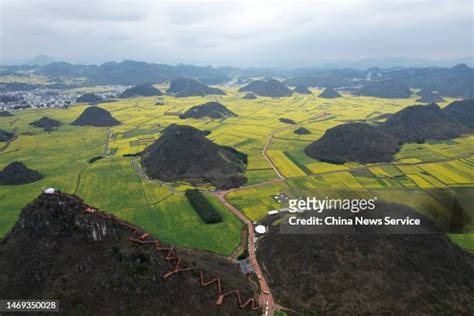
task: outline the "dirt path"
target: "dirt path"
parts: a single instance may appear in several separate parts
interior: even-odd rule
[[[268,138],[266,143],[263,149],[263,155],[264,157],[270,165],[276,174],[278,178],[282,180],[286,178],[280,173],[278,169],[273,163],[271,159],[267,154],[267,150],[270,144],[273,137],[273,132]]]
[[[90,165],[91,164],[87,164],[81,169],[77,175],[77,177],[74,192],[73,194],[78,194],[78,192],[80,185],[82,176],[85,171]]]
[[[108,147],[109,141],[111,134],[112,134],[110,130],[108,130],[106,138],[106,140],[104,148],[104,152],[103,156],[106,157],[107,157],[108,153]]]
[[[143,170],[140,165],[138,161],[138,158],[134,157],[132,160],[132,164],[133,166],[136,170],[142,179],[148,181],[149,179],[148,177]]]
[[[151,180],[146,174],[141,166],[139,161],[137,160],[140,158],[134,157],[132,160],[132,165],[136,170],[140,176],[143,182],[144,181],[155,181],[159,183],[160,183],[160,185],[166,186],[172,194],[178,193],[178,191],[171,185],[167,183],[157,180]]]
[[[272,315],[278,307],[275,303],[269,287],[265,277],[262,272],[255,254],[255,245],[254,241],[255,239],[254,226],[252,222],[247,217],[231,204],[226,200],[226,194],[230,192],[231,190],[227,191],[222,191],[214,193],[217,198],[230,210],[247,225],[248,235],[247,241],[248,245],[248,252],[250,261],[252,265],[253,269],[259,280],[260,287],[261,291],[259,298],[259,302],[263,308],[263,315]]]
[[[275,133],[281,132],[286,130],[293,129],[297,126],[301,126],[301,124],[303,124],[307,122],[311,122],[311,121],[332,114],[328,112],[325,112],[321,114],[323,116],[319,115],[311,117],[305,120],[300,121],[295,125],[286,126],[275,130],[270,134],[265,145],[263,149],[263,155],[266,160],[270,165],[274,171],[278,178],[278,180],[284,180],[287,178],[286,177],[282,175],[271,159],[267,154],[267,151],[270,145]]]
[[[248,233],[248,249],[249,257],[255,272],[259,278],[261,292],[259,300],[264,309],[264,315],[272,315],[277,310],[289,310],[275,303],[266,279],[263,275],[255,254],[254,235],[254,225],[247,217],[229,202],[227,201],[226,196],[228,193],[257,187],[272,183],[284,182],[288,179],[282,175],[267,154],[267,150],[271,143],[273,136],[273,132],[268,138],[263,150],[263,155],[277,175],[279,179],[276,179],[238,188],[228,190],[215,193],[218,199],[229,209],[247,225]],[[428,162],[404,163],[395,164],[400,166],[411,165],[419,165],[429,163],[436,163],[450,161],[461,158],[473,157],[474,153],[467,153],[458,156],[446,158]],[[364,166],[343,170],[339,170],[324,172],[313,175],[306,175],[301,177],[308,177],[323,174],[330,174],[358,170],[366,168],[368,166]],[[391,163],[382,163],[373,165],[376,166],[392,165]],[[300,177],[290,177],[293,178],[302,178]]]
[[[243,227],[242,227],[241,231],[240,242],[239,244],[232,252],[228,257],[233,260],[237,260],[237,257],[246,249],[247,243],[247,229]]]

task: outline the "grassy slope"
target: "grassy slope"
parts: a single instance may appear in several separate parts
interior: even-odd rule
[[[84,198],[89,203],[113,213],[138,225],[164,241],[190,247],[213,251],[222,254],[228,254],[237,246],[240,236],[241,222],[224,207],[217,202],[211,195],[205,195],[223,216],[223,223],[207,225],[202,222],[182,192],[176,193],[171,192],[167,186],[155,181],[143,182],[132,166],[130,158],[116,158],[112,157],[100,160],[88,167],[82,175],[78,191],[78,195]]]

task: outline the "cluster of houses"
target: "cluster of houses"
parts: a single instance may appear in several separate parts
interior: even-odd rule
[[[0,91],[0,109],[5,110],[20,110],[28,108],[65,108],[76,103],[77,98],[85,92],[75,89],[61,89],[37,88],[37,89],[25,91]],[[127,88],[126,86],[113,85],[111,86],[100,86],[101,91],[96,93],[99,96],[105,100],[115,98]]]

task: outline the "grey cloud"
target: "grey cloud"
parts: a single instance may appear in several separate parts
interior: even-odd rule
[[[27,7],[34,12],[35,16],[45,19],[50,19],[74,21],[89,21],[93,22],[102,21],[137,21],[146,18],[149,13],[149,9],[152,7],[152,3],[139,1],[135,2],[129,2],[127,6],[120,5],[124,3],[110,0],[99,0],[101,1],[89,0],[72,1],[68,0],[64,1],[55,0],[51,1],[47,0],[38,0],[34,1],[28,0],[19,0],[14,2],[10,0],[1,0],[7,2],[7,5],[12,5],[13,10]]]
[[[411,57],[433,59],[473,57],[473,29],[472,2],[468,0],[439,0],[435,5],[429,0],[409,1],[393,0],[387,1],[355,0],[271,2],[248,1],[220,2],[180,1],[123,1],[101,0],[96,1],[0,0],[0,61],[28,58],[39,53],[49,54],[56,58],[75,62],[92,63],[114,59],[119,60],[126,58],[168,63],[185,63],[251,66],[310,66],[341,59],[363,59],[373,57]]]

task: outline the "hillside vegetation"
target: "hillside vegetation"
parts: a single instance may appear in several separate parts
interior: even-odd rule
[[[284,306],[303,314],[382,314],[386,313],[405,314],[464,314],[474,310],[474,256],[456,246],[444,235],[439,233],[402,235],[377,233],[362,234],[356,227],[351,227],[353,234],[280,234],[278,227],[272,226],[269,233],[258,244],[257,253],[262,265],[266,267],[267,275],[275,299]],[[396,208],[405,209],[399,205],[381,205],[378,202],[376,210],[388,214]],[[411,208],[410,213],[415,214]]]
[[[262,80],[256,80],[251,82],[247,85],[239,89],[239,92],[252,92],[256,95],[260,96],[275,97],[282,97],[291,96],[292,92],[285,84],[275,79],[271,79],[266,81]]]
[[[327,89],[326,87],[322,93],[317,96],[320,98],[325,98],[329,99],[341,97],[341,94],[334,89],[335,88],[328,87]]]
[[[431,104],[426,106],[418,105],[410,106],[394,114],[384,122],[380,126],[385,132],[405,143],[410,142],[423,142],[429,139],[440,140],[458,137],[469,131],[458,123],[458,122],[451,118],[435,104]]]
[[[102,98],[97,95],[93,93],[86,93],[77,98],[76,102],[79,103],[97,103],[102,101]]]
[[[294,90],[294,92],[302,94],[312,94],[312,92],[308,89],[309,88],[303,85],[297,85]]]
[[[248,100],[252,100],[257,99],[257,95],[256,97],[253,93],[247,93],[243,98],[243,99]]]
[[[30,169],[22,162],[15,161],[5,166],[4,170],[0,170],[0,185],[20,185],[35,182],[41,180],[43,177],[38,171]]]
[[[13,138],[14,134],[10,132],[0,129],[0,142],[6,142]]]
[[[231,147],[246,156],[247,166],[241,173],[247,180],[242,188],[227,195],[230,202],[252,220],[257,220],[266,215],[269,210],[281,207],[271,196],[282,193],[294,198],[307,195],[316,196],[341,186],[352,190],[372,192],[381,199],[401,202],[422,211],[429,206],[439,210],[439,218],[446,218],[445,210],[449,207],[438,194],[429,194],[431,188],[455,190],[464,206],[470,203],[474,180],[472,171],[474,136],[467,134],[454,139],[442,140],[426,140],[424,144],[412,143],[404,144],[391,163],[368,165],[347,161],[342,164],[325,163],[311,158],[304,154],[304,148],[324,135],[327,130],[347,122],[371,122],[380,115],[379,122],[404,108],[415,103],[416,95],[406,99],[391,99],[345,95],[341,98],[331,99],[317,98],[321,90],[313,89],[313,95],[296,94],[283,98],[259,97],[255,100],[243,100],[244,93],[238,93],[238,88],[221,85],[227,95],[182,98],[166,95],[158,98],[164,105],[156,106],[157,97],[123,99],[99,105],[122,123],[112,127],[78,126],[66,124],[75,120],[89,105],[79,104],[68,108],[12,110],[13,116],[0,118],[2,129],[15,134],[13,142],[0,142],[0,169],[15,161],[22,161],[30,168],[38,171],[44,176],[42,180],[23,185],[8,185],[0,187],[0,195],[5,197],[0,204],[0,235],[4,236],[12,227],[26,199],[31,200],[46,187],[55,187],[67,192],[74,192],[95,205],[146,229],[164,241],[190,248],[197,248],[228,256],[239,245],[242,223],[211,193],[204,193],[205,197],[223,217],[223,222],[209,225],[203,223],[185,196],[185,189],[197,188],[204,191],[214,188],[209,182],[194,182],[194,186],[186,180],[165,182],[144,178],[137,167],[140,157],[136,156],[163,135],[163,129],[172,124],[188,124],[206,133],[205,138],[218,145]],[[179,119],[190,107],[217,100],[239,116],[228,119]],[[54,132],[50,134],[28,124],[44,116],[60,121],[62,125]],[[451,237],[464,247],[474,249],[472,237],[467,233]],[[262,152],[272,134],[266,153],[275,167],[287,180],[275,183],[277,176]],[[294,130],[301,126],[311,131],[308,135],[295,134]],[[282,117],[292,119],[298,125],[286,125],[277,120]],[[443,110],[454,99],[447,97],[445,102],[439,104]],[[87,161],[97,156],[105,157],[91,164]],[[407,193],[418,192],[413,198],[407,198]],[[90,92],[92,88],[88,87],[77,91]],[[472,208],[466,208],[473,219]]]
[[[166,92],[174,94],[178,97],[203,96],[208,95],[225,95],[225,92],[221,89],[209,87],[194,79],[185,78],[176,79],[171,81],[170,86]]]
[[[463,125],[468,128],[474,129],[474,99],[467,99],[460,101],[455,101],[449,104],[444,110],[447,115]]]
[[[416,93],[422,97],[418,99],[417,98],[416,102],[425,103],[434,103],[445,102],[445,99],[438,93],[437,93],[430,91],[428,91],[422,90]]]
[[[42,128],[45,131],[51,131],[55,129],[60,126],[60,121],[47,117],[43,117],[38,120],[30,123],[30,125],[38,128]]]
[[[120,122],[113,117],[108,111],[102,108],[98,107],[87,107],[76,120],[71,123],[72,125],[85,126],[108,127],[113,126],[120,125]]]
[[[372,82],[358,89],[353,92],[354,95],[363,96],[370,96],[384,98],[408,98],[412,94],[409,88],[404,84],[398,80],[389,79],[389,80],[378,81]]]
[[[398,140],[385,132],[374,126],[362,123],[350,123],[337,126],[328,130],[319,140],[311,144],[305,148],[306,155],[324,162],[341,164],[347,161],[358,161],[366,163],[386,161],[393,161],[393,155],[399,150],[400,145]]]
[[[233,116],[237,116],[236,114],[229,110],[223,105],[217,102],[208,102],[200,105],[194,106],[189,109],[184,113],[180,115],[180,119],[195,118],[200,118],[207,117],[215,119],[219,119]]]
[[[147,83],[146,84],[138,85],[127,89],[118,97],[123,98],[127,98],[143,96],[160,96],[164,94],[158,89],[156,88],[151,84]]]
[[[355,161],[364,163],[379,162],[388,162],[393,160],[395,155],[404,143],[423,143],[428,140],[444,140],[459,137],[472,131],[461,124],[453,118],[456,112],[450,104],[444,112],[437,104],[419,105],[410,106],[389,116],[385,121],[377,125],[371,125],[364,123],[352,123],[344,124],[328,129],[321,138],[315,141],[305,148],[305,153],[310,157],[321,161],[339,164],[349,161]],[[468,112],[472,113],[474,108],[469,106],[461,108]]]
[[[231,150],[218,145],[206,138],[203,132],[190,126],[173,125],[166,128],[160,138],[145,149],[142,153],[142,163],[147,174],[151,178],[167,181],[186,180],[192,182],[208,182],[220,189],[227,189],[233,187],[237,187],[245,183],[246,179],[243,174],[246,165],[242,159]]]
[[[238,288],[244,300],[253,297],[253,292],[248,282],[233,264],[207,253],[179,248],[157,250],[154,244],[143,245],[129,241],[129,237],[137,238],[144,233],[140,230],[135,237],[132,231],[118,221],[103,214],[87,214],[84,210],[88,207],[78,196],[56,193],[41,195],[23,208],[17,222],[0,245],[0,297],[8,299],[23,297],[50,299],[59,299],[61,311],[74,311],[78,313],[147,314],[150,310],[161,315],[193,314],[201,310],[203,314],[226,315],[245,315],[254,313],[249,308],[241,309],[232,295],[226,298],[220,307],[215,303],[219,293],[216,286],[202,287],[200,276],[201,271],[206,282],[220,276],[223,292]],[[170,258],[180,256],[179,268],[196,267],[192,270],[168,274],[176,267],[176,261]],[[160,243],[160,247],[170,247],[164,243]]]

